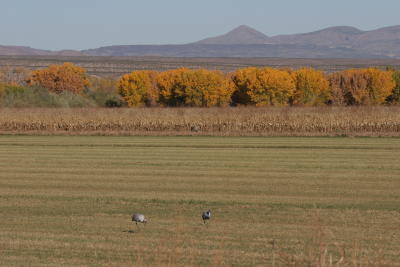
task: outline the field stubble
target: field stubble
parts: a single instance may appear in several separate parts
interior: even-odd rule
[[[400,243],[398,228],[400,217],[398,189],[400,185],[398,160],[400,156],[400,138],[360,138],[272,137],[137,137],[51,136],[0,136],[0,265],[115,266],[205,266],[398,266]],[[132,212],[143,212],[150,220],[145,227],[138,228],[129,220]],[[213,212],[213,217],[208,226],[204,226],[199,214],[209,207]]]
[[[80,109],[0,109],[0,133],[29,134],[111,135],[199,135],[222,136],[400,136],[400,107],[396,106],[389,107],[383,106],[375,107],[298,107],[276,108],[256,108],[252,107],[234,108],[146,108],[124,109],[92,109],[88,108]]]

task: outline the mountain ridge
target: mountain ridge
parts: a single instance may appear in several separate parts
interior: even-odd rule
[[[192,43],[176,45],[116,45],[78,51],[71,50],[55,51],[43,50],[20,46],[0,46],[0,55],[64,55],[79,56],[83,55],[96,56],[150,56],[195,57],[273,57],[298,58],[400,58],[400,25],[386,27],[365,31],[349,26],[336,26],[306,33],[292,34],[269,36],[246,25],[242,25],[224,34],[200,40]]]

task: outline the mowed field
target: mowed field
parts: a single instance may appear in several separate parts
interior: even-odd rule
[[[160,266],[164,265],[261,266],[324,266],[341,261],[340,266],[400,266],[400,138],[262,137],[109,137],[79,136],[7,136],[0,136],[0,266],[30,266],[40,265],[61,266]],[[149,221],[146,226],[137,227],[130,221],[133,212],[145,213]],[[202,223],[200,213],[210,208],[214,216],[207,226]]]

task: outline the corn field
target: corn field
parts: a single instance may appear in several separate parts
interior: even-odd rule
[[[5,134],[47,134],[102,135],[201,135],[224,136],[400,136],[400,107],[379,106],[374,107],[313,107],[261,108],[168,108],[107,109],[95,108],[69,109],[0,109],[0,133]]]

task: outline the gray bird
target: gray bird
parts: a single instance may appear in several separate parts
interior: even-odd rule
[[[147,221],[144,215],[142,214],[141,214],[135,213],[137,214],[133,214],[132,217],[132,221],[137,223],[136,224],[137,226],[139,222],[140,223],[146,224],[147,222]]]
[[[209,210],[207,211],[202,213],[202,218],[205,225],[207,219],[208,221],[211,217],[211,210]]]

